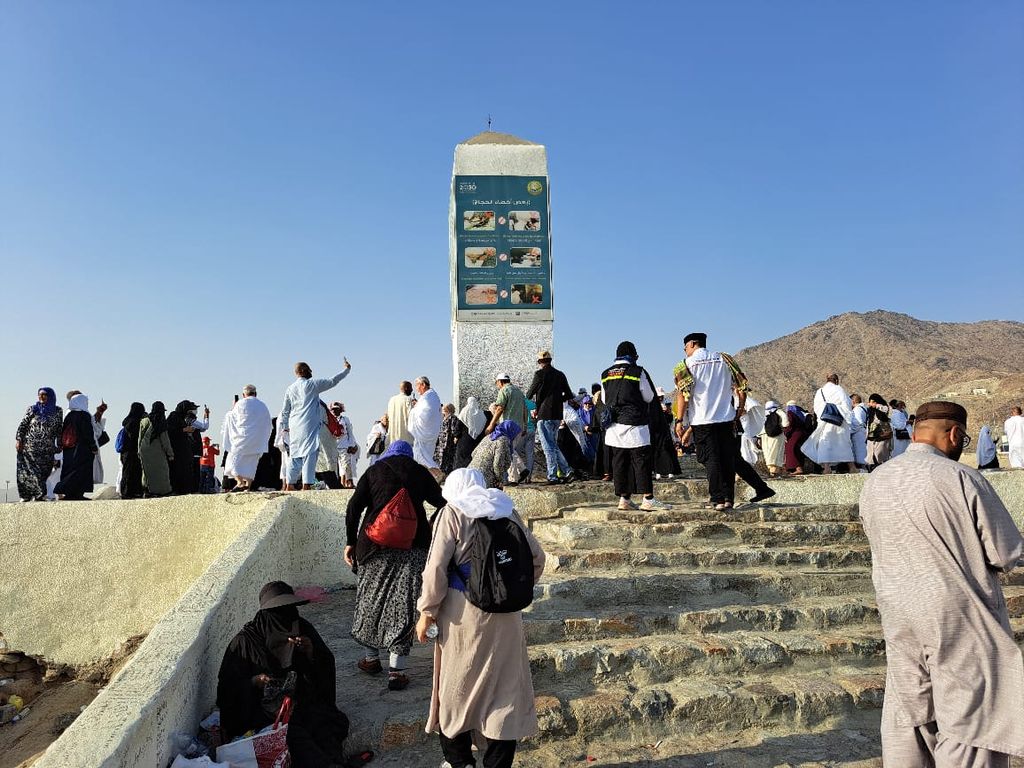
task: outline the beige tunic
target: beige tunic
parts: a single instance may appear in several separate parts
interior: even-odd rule
[[[976,471],[947,458],[931,446],[916,442],[901,456],[884,463],[867,478],[860,500],[860,512],[871,545],[874,583],[886,642],[887,674],[885,709],[900,727],[912,728],[935,721],[939,736],[981,749],[1024,756],[1024,662],[1013,637],[998,572],[1011,570],[1024,552],[1022,536],[992,486]],[[886,732],[883,728],[883,756],[887,749]]]
[[[766,466],[771,467],[785,467],[785,451],[786,437],[783,431],[775,437],[767,435],[763,428],[759,436],[761,443],[761,448]],[[783,429],[789,426],[788,415],[783,407],[776,411],[780,416],[781,424]]]
[[[421,612],[434,617],[440,633],[435,644],[433,688],[426,732],[441,730],[449,738],[472,729],[494,740],[516,740],[531,736],[538,730],[533,687],[521,612],[503,614],[485,613],[468,602],[462,592],[448,587],[447,569],[454,553],[456,563],[465,563],[473,532],[473,522],[452,507],[445,506],[434,523],[433,538],[423,576],[422,592],[417,606]],[[533,552],[535,579],[539,579],[544,567],[545,555],[539,544],[517,515],[515,519],[526,531]]]

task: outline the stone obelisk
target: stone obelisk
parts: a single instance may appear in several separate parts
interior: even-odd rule
[[[461,409],[469,396],[476,396],[485,410],[496,398],[495,376],[505,372],[525,391],[535,371],[538,351],[552,350],[553,322],[551,239],[546,147],[510,135],[486,131],[455,146],[450,208],[450,260],[455,404]]]

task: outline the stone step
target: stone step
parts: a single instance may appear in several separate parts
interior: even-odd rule
[[[689,547],[677,550],[624,549],[581,549],[573,550],[547,549],[546,571],[551,573],[580,572],[595,569],[621,569],[630,573],[645,569],[659,569],[668,567],[713,568],[732,566],[747,568],[763,568],[792,566],[825,569],[870,567],[871,562],[869,545],[846,545],[765,548],[754,546],[735,546],[725,549],[718,547]]]
[[[863,596],[873,594],[869,569],[788,571],[744,569],[714,572],[686,569],[664,568],[660,572],[628,575],[596,571],[587,575],[549,574],[535,587],[534,610],[544,605],[569,605],[581,609],[605,609],[611,606],[635,607],[644,606],[676,607],[691,610],[736,605],[779,604],[801,597],[856,595]]]
[[[860,711],[881,708],[885,678],[884,659],[873,659],[860,664],[826,666],[814,673],[794,674],[747,675],[742,680],[729,677],[678,679],[667,683],[638,686],[603,684],[600,691],[567,692],[563,689],[538,689],[537,704],[541,727],[540,741],[563,739],[652,741],[681,732],[691,734],[728,731],[744,732],[752,728],[774,728],[782,726],[807,730],[833,717],[855,715]]]
[[[774,632],[788,630],[823,630],[874,623],[873,631],[881,635],[877,608],[871,600],[860,598],[818,598],[785,604],[727,606],[703,610],[634,610],[608,609],[586,616],[576,609],[546,610],[542,607],[523,613],[527,639],[531,645],[567,641],[597,641],[617,638],[680,633],[718,633],[739,631]]]
[[[884,658],[884,642],[879,626],[859,628],[844,627],[833,633],[810,631],[788,631],[765,633],[742,631],[712,635],[658,635],[641,638],[624,638],[594,642],[562,642],[529,647],[534,684],[539,688],[549,685],[566,686],[585,684],[607,687],[610,682],[621,681],[640,686],[666,683],[685,678],[759,674],[773,670],[818,668],[825,662],[855,664]]]
[[[746,504],[729,511],[715,511],[690,502],[675,504],[669,509],[656,511],[628,510],[619,510],[615,501],[571,507],[562,510],[562,518],[569,520],[623,522],[645,524],[657,524],[677,522],[721,522],[726,523],[743,522],[747,523],[770,522],[854,522],[860,519],[857,505],[842,504],[826,505],[798,505]]]
[[[788,545],[838,544],[842,543],[867,544],[867,539],[859,522],[779,522],[757,523],[723,522],[642,523],[560,520],[543,520],[533,522],[533,531],[542,543],[571,549],[634,548],[638,547],[672,549],[694,543],[713,542],[721,546],[739,544],[773,547]]]

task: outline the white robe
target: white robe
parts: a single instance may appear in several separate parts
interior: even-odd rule
[[[359,444],[355,437],[353,428],[350,419],[343,413],[338,420],[342,430],[342,435],[337,438],[339,478],[354,480],[357,472],[357,462],[359,455]],[[356,448],[355,453],[348,453],[349,448]]]
[[[1024,468],[1024,416],[1021,415],[1012,416],[1004,422],[1004,433],[1008,441],[1009,457],[1009,464],[1011,468]]]
[[[277,423],[278,425],[275,436],[274,445],[280,452],[282,457],[280,477],[284,484],[288,483],[287,476],[288,468],[290,464],[289,443],[289,429],[281,427],[281,415],[279,414]]]
[[[745,413],[740,419],[743,432],[741,439],[741,455],[748,464],[756,465],[760,457],[760,453],[756,441],[763,428],[766,417],[764,406],[753,398],[748,396],[745,402]]]
[[[388,444],[388,438],[387,431],[383,426],[380,421],[376,421],[371,428],[367,436],[365,445],[368,457],[368,465],[372,466],[379,457],[379,454],[371,454],[370,451],[379,436],[384,438],[385,451]]]
[[[854,462],[859,465],[866,465],[867,461],[867,439],[866,435],[867,407],[862,403],[853,407],[851,417],[849,422],[851,429],[850,435],[854,458]]]
[[[892,409],[890,413],[891,426],[894,432],[892,453],[891,458],[898,456],[904,452],[908,448],[911,443],[911,439],[899,439],[895,436],[896,430],[907,430],[909,433],[908,422],[908,417],[906,413],[899,409]]]
[[[418,400],[409,415],[408,428],[414,439],[413,450],[415,460],[429,469],[439,468],[433,457],[442,422],[441,403],[439,396],[433,389],[428,389]]]
[[[102,452],[100,448],[95,455],[93,469],[93,480],[94,484],[103,484],[104,470],[101,455]],[[106,418],[102,416],[97,423],[95,415],[91,415],[91,421],[94,434],[94,438],[98,448],[100,437],[105,430]]]
[[[290,458],[303,458],[318,452],[320,445],[319,434],[323,417],[319,394],[332,388],[348,375],[350,369],[346,369],[332,378],[310,379],[298,378],[287,388],[279,423],[279,429],[289,430]]]
[[[273,427],[271,415],[266,405],[256,397],[245,397],[238,401],[225,417],[222,438],[221,450],[227,452],[225,464],[225,474],[232,477],[250,480],[254,478],[260,457],[268,451],[268,446]]]
[[[855,461],[851,438],[852,402],[842,386],[828,382],[815,394],[813,408],[818,418],[818,426],[800,449],[806,456],[817,464],[831,464]],[[827,403],[832,403],[838,408],[844,420],[842,425],[834,425],[824,421],[821,417]]]

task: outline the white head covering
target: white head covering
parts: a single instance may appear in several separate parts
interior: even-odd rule
[[[443,486],[443,494],[449,505],[456,509],[464,516],[472,519],[485,518],[493,520],[511,517],[513,510],[513,503],[511,498],[500,490],[487,488],[482,474],[479,470],[465,468],[455,470],[448,475]]]
[[[772,400],[768,400],[765,404],[764,408],[766,413],[770,413],[776,411],[780,406],[776,401]]]
[[[472,438],[475,438],[484,430],[489,420],[480,407],[476,397],[470,396],[467,400],[466,406],[460,411],[459,418],[466,426]]]
[[[977,448],[977,458],[978,466],[980,467],[991,462],[996,457],[996,446],[991,436],[990,426],[984,424],[980,431]]]
[[[81,411],[88,412],[89,407],[87,394],[77,394],[70,399],[69,404],[70,411]]]

